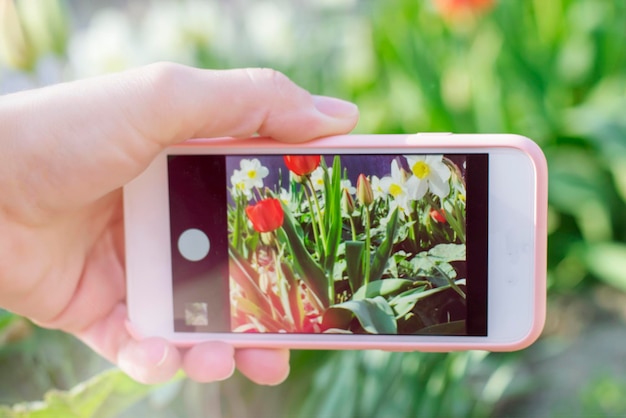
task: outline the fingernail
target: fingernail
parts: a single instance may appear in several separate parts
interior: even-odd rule
[[[148,362],[155,365],[155,367],[159,367],[163,365],[167,358],[169,351],[169,344],[163,341],[154,341],[151,345],[147,347],[147,351],[146,355]]]
[[[234,373],[236,369],[236,364],[233,357],[232,364],[232,366],[229,373],[223,376],[224,377],[220,377],[215,381],[222,381],[227,379],[231,377]]]
[[[358,112],[358,107],[353,103],[332,97],[324,96],[314,96],[314,104],[317,110],[326,115],[335,118],[343,119],[355,116]]]

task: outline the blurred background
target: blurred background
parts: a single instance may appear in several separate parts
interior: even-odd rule
[[[620,0],[311,0],[122,1],[0,0],[0,93],[6,93],[167,60],[208,68],[263,66],[277,68],[310,91],[356,101],[361,111],[359,133],[404,133],[430,131],[519,133],[538,141],[547,156],[550,170],[548,316],[544,334],[534,346],[517,353],[464,352],[451,354],[305,351],[293,352],[291,377],[279,387],[257,387],[238,374],[226,382],[200,385],[179,377],[167,385],[152,387],[135,384],[68,335],[38,328],[27,321],[0,309],[0,416],[244,417],[495,416],[626,416],[626,133],[626,2]]]

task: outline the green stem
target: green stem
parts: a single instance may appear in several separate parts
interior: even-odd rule
[[[365,285],[369,284],[370,278],[371,257],[370,253],[371,239],[370,213],[369,208],[366,204],[365,209],[365,213],[366,241],[364,255],[365,259],[364,280]]]
[[[235,218],[235,222],[233,234],[233,245],[237,250],[240,254],[242,251],[242,247],[241,240],[242,230],[241,232],[243,222],[242,221],[242,216],[243,208],[241,203],[241,199],[238,195],[236,199]]]
[[[289,299],[288,290],[287,288],[289,285],[283,273],[281,261],[283,257],[284,246],[278,244],[279,252],[277,255],[275,251],[272,251],[274,260],[274,269],[276,273],[276,279],[277,285],[278,295],[281,300],[283,307],[284,315],[288,317],[291,323],[294,323],[295,321],[293,317]],[[276,236],[276,240],[278,243],[278,239]]]
[[[418,222],[414,221],[413,214],[414,210],[410,210],[409,212],[408,210],[408,221],[412,224],[410,228],[409,229],[409,237],[411,241],[412,245],[412,251],[417,252],[420,247],[419,246],[417,242],[417,238],[416,229],[417,223]]]
[[[313,230],[315,244],[318,251],[318,255],[322,256],[321,255],[321,253],[318,240],[318,230],[312,203],[312,200],[310,196],[308,188],[306,186],[302,185],[303,188],[308,201],[309,207],[311,214],[311,222]]]
[[[326,249],[326,235],[324,223],[322,218],[322,214],[319,203],[319,200],[310,176],[307,176],[307,178],[311,193],[313,194],[315,204],[318,215],[318,219],[321,236],[323,248]]]
[[[466,295],[458,286],[453,279],[452,279],[438,266],[434,263],[433,264],[433,265],[438,272],[445,277],[452,289],[457,293],[464,299],[466,299]]]
[[[352,240],[356,242],[357,238],[356,230],[353,218],[351,215],[348,215],[350,224],[351,226]]]

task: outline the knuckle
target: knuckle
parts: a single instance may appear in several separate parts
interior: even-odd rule
[[[166,89],[173,85],[177,84],[180,80],[184,78],[188,71],[189,67],[170,62],[159,62],[146,66],[146,73],[147,71],[149,81],[151,82],[152,86],[159,89]]]
[[[168,104],[176,101],[183,90],[182,85],[186,80],[189,73],[189,68],[182,65],[166,62],[161,62],[147,66],[145,70],[146,72],[147,89],[149,95],[154,95],[154,103],[159,104]]]
[[[136,121],[133,126],[139,127],[139,135],[146,138],[156,139],[160,143],[176,133],[174,132],[155,131],[155,126],[160,125],[151,121],[167,121],[185,102],[185,95],[193,88],[191,78],[193,69],[183,65],[167,62],[159,62],[145,67],[140,88],[141,101],[144,105],[132,110]],[[172,131],[177,130],[178,126],[173,126]],[[167,126],[174,125],[173,121]]]
[[[293,89],[293,83],[286,75],[279,71],[268,68],[258,68],[254,69],[248,69],[247,73],[253,84],[259,88],[281,94],[286,91]]]

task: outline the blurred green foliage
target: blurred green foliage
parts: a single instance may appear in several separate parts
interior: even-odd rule
[[[626,2],[619,0],[501,0],[483,14],[455,19],[442,17],[430,1],[333,1],[193,2],[151,2],[137,10],[102,9],[86,17],[90,24],[71,30],[57,23],[73,21],[71,6],[47,28],[57,28],[56,39],[70,44],[38,49],[37,56],[20,67],[38,76],[48,66],[52,49],[59,79],[121,69],[161,58],[205,67],[266,66],[277,68],[311,91],[352,99],[360,106],[362,117],[356,131],[366,133],[434,131],[518,133],[535,139],[547,155],[550,170],[549,299],[574,293],[584,296],[601,284],[626,292],[626,117]],[[182,380],[148,392],[136,389],[150,400],[130,408],[127,416],[168,416],[172,414],[210,416],[487,416],[506,410],[507,402],[529,393],[532,380],[519,377],[526,353],[493,356],[475,352],[446,354],[319,351],[293,353],[292,376],[278,388],[258,388],[239,376],[221,384],[199,385]],[[62,347],[56,359],[64,367],[77,361],[62,349],[78,345],[68,338],[39,330],[15,334],[17,318],[4,312],[0,316],[0,357],[4,381],[10,381],[7,363],[27,358],[20,372],[38,389],[1,392],[0,401],[6,404],[42,398],[47,388],[67,389],[103,367],[90,363],[79,374],[42,368],[46,350]],[[624,415],[626,406],[619,395],[624,390],[624,381],[602,376],[582,387],[577,411],[597,415]],[[1,68],[0,88],[3,80],[20,75],[16,70]],[[43,374],[49,387],[37,386]],[[556,405],[552,412],[573,410]],[[112,372],[100,381],[119,378]]]

